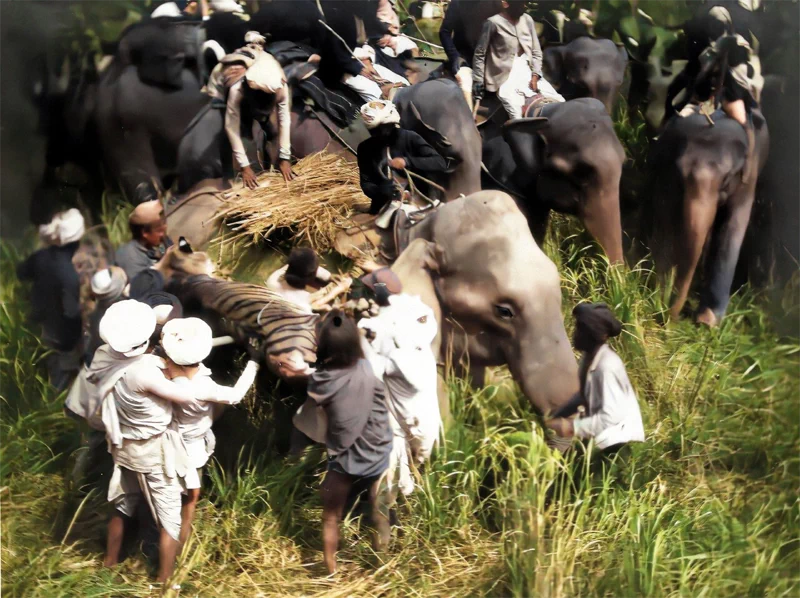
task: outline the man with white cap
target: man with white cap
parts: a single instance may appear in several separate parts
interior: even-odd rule
[[[210,354],[212,346],[212,332],[208,324],[197,318],[172,319],[163,326],[161,338],[161,345],[166,356],[166,374],[173,382],[196,389],[207,395],[213,395],[227,404],[235,404],[240,402],[253,385],[258,369],[259,350],[251,345],[247,345],[250,359],[234,387],[220,386],[211,379],[211,371],[201,363]],[[187,471],[184,479],[187,492],[182,509],[180,544],[184,545],[191,531],[191,526],[197,502],[200,496],[202,470],[214,451],[216,440],[211,426],[220,412],[210,402],[196,401],[176,406],[174,413],[188,454]]]
[[[247,104],[249,111],[253,116],[253,137],[260,147],[261,129],[268,121],[273,110],[277,105],[278,137],[279,142],[278,167],[286,182],[294,177],[291,168],[291,98],[285,74],[277,60],[262,49],[267,40],[257,32],[251,31],[244,36],[247,45],[224,57],[211,73],[208,83],[202,90],[212,98],[211,107],[224,109],[224,129],[233,152],[236,170],[240,170],[245,186],[252,189],[257,186],[257,180],[241,138],[243,102]]]
[[[114,503],[115,510],[109,523],[107,549],[104,566],[112,566],[118,563],[126,519],[132,517],[143,494],[160,529],[158,580],[164,582],[171,576],[179,544],[181,521],[181,494],[187,463],[187,453],[173,415],[173,404],[190,404],[196,401],[231,402],[231,397],[220,396],[206,388],[196,388],[177,384],[167,379],[162,371],[166,366],[162,360],[154,355],[146,355],[150,337],[156,325],[156,316],[148,305],[129,299],[111,306],[100,323],[100,334],[112,351],[126,358],[140,357],[122,369],[111,390],[102,395],[101,417],[114,463],[114,472],[109,485],[108,500]],[[93,368],[104,348],[100,347],[93,361]]]
[[[117,266],[111,266],[94,274],[91,280],[91,290],[96,301],[94,309],[88,317],[84,347],[84,361],[86,366],[90,365],[95,352],[103,343],[99,333],[99,325],[102,318],[109,307],[115,303],[123,299],[123,292],[128,282],[124,269]]]
[[[400,117],[394,104],[385,100],[374,100],[362,106],[361,113],[364,122],[370,134],[370,138],[360,143],[357,149],[357,157],[362,191],[372,200],[369,213],[375,215],[387,204],[402,197],[402,193],[394,178],[394,172],[402,173],[407,169],[428,178],[434,178],[448,167],[444,158],[417,133],[400,128]]]
[[[115,257],[116,262],[125,272],[129,282],[141,271],[150,268],[162,258],[167,248],[173,244],[167,235],[167,225],[163,206],[160,200],[152,200],[138,204],[129,217],[129,226],[132,236],[132,240],[122,245],[117,249]]]
[[[65,389],[80,367],[80,347],[82,332],[82,322],[80,306],[80,279],[72,261],[85,230],[84,218],[79,210],[73,208],[56,214],[40,235],[51,244],[35,252],[17,266],[17,275],[20,280],[33,282],[30,302],[32,320],[42,326],[44,343],[55,351],[47,358],[47,367],[51,382],[58,391]]]

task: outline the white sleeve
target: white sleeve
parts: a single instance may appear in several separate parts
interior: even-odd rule
[[[281,285],[279,281],[281,277],[285,274],[288,268],[288,265],[285,265],[272,273],[267,279],[265,283],[266,288],[274,292],[279,292],[283,290]]]
[[[239,379],[233,387],[223,386],[216,383],[211,378],[207,378],[205,383],[197,392],[199,400],[231,405],[237,404],[242,400],[253,384],[258,370],[258,363],[254,361],[249,360]]]
[[[600,411],[591,416],[584,418],[577,418],[573,422],[575,436],[582,438],[589,438],[597,436],[607,429],[624,421],[626,415],[621,411],[626,407],[621,399],[626,395],[616,375],[612,372],[604,372],[598,368],[593,375],[593,392],[599,394],[602,398],[602,407]]]
[[[244,82],[240,81],[229,88],[225,117],[225,130],[239,169],[242,169],[250,164],[246,151],[241,138],[240,124],[241,114],[241,104],[243,97],[241,86]]]
[[[283,87],[277,95],[278,103],[278,113],[279,151],[279,159],[286,160],[291,159],[291,97],[288,86],[284,83]]]

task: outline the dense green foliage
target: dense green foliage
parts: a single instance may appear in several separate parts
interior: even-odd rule
[[[721,329],[709,331],[684,322],[664,324],[664,293],[644,266],[611,270],[565,219],[558,221],[547,249],[562,271],[565,315],[581,299],[606,300],[627,325],[616,345],[639,393],[648,440],[604,473],[581,466],[580,450],[565,459],[547,449],[537,419],[502,369],[485,389],[472,390],[455,378],[449,384],[454,420],[444,444],[420,479],[421,487],[399,510],[401,523],[388,554],[376,556],[354,522],[347,523],[340,554],[343,568],[336,578],[325,578],[321,564],[320,504],[317,491],[323,455],[315,450],[293,464],[276,454],[275,443],[286,426],[287,404],[271,395],[268,385],[220,421],[218,462],[210,469],[193,539],[179,563],[177,578],[185,595],[420,595],[505,595],[790,596],[798,594],[798,367],[800,360],[797,340],[776,335],[759,296],[745,289],[736,295]],[[45,352],[25,322],[24,290],[13,277],[17,252],[4,246],[2,262],[2,530],[3,592],[7,596],[103,595],[152,595],[146,561],[137,551],[115,571],[100,568],[107,508],[101,487],[76,489],[70,473],[81,441],[75,424],[61,414],[62,401],[45,382],[40,361]]]

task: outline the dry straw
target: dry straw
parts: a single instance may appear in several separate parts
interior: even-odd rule
[[[318,251],[326,251],[330,249],[338,232],[355,204],[365,204],[369,201],[360,190],[358,167],[333,154],[323,152],[301,159],[294,167],[295,179],[286,183],[279,172],[262,173],[258,178],[259,187],[252,190],[240,187],[238,182],[234,190],[224,194],[225,202],[219,214],[227,220],[230,227],[235,233],[233,238],[248,238],[254,241],[267,238],[279,229],[291,229],[295,241],[307,243]]]

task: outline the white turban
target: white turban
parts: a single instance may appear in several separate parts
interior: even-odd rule
[[[198,364],[209,355],[212,347],[212,332],[208,324],[198,318],[173,319],[165,324],[162,330],[161,344],[169,359],[178,365],[193,365]]]
[[[266,52],[262,52],[256,59],[254,63],[247,69],[245,77],[250,88],[273,94],[281,90],[285,82],[285,76],[282,68],[276,59],[270,54]]]
[[[246,44],[254,44],[263,47],[266,43],[266,38],[261,34],[257,31],[248,31],[245,35],[244,39]]]
[[[127,277],[125,271],[121,268],[117,266],[110,267],[96,272],[91,279],[91,289],[93,293],[98,299],[113,298],[120,296],[127,283]]]
[[[156,323],[156,318],[152,308],[145,304],[135,300],[126,300],[114,304],[108,308],[101,320],[99,326],[99,332],[101,339],[115,351],[129,357],[140,355],[146,351],[149,339],[155,329]]]
[[[370,46],[365,44],[364,46],[359,47],[355,48],[354,52],[354,56],[359,60],[369,59],[374,63],[376,59],[375,50]]]
[[[374,100],[363,105],[360,110],[362,118],[367,129],[372,129],[384,124],[390,124],[399,125],[400,121],[400,116],[395,106],[391,101],[383,100]]]
[[[234,0],[210,0],[210,7],[214,12],[239,13],[243,13],[244,11],[243,7]]]
[[[55,223],[55,245],[66,245],[80,240],[86,230],[86,225],[83,219],[83,216],[78,209],[74,208],[65,212],[60,212],[56,215],[51,224]]]

